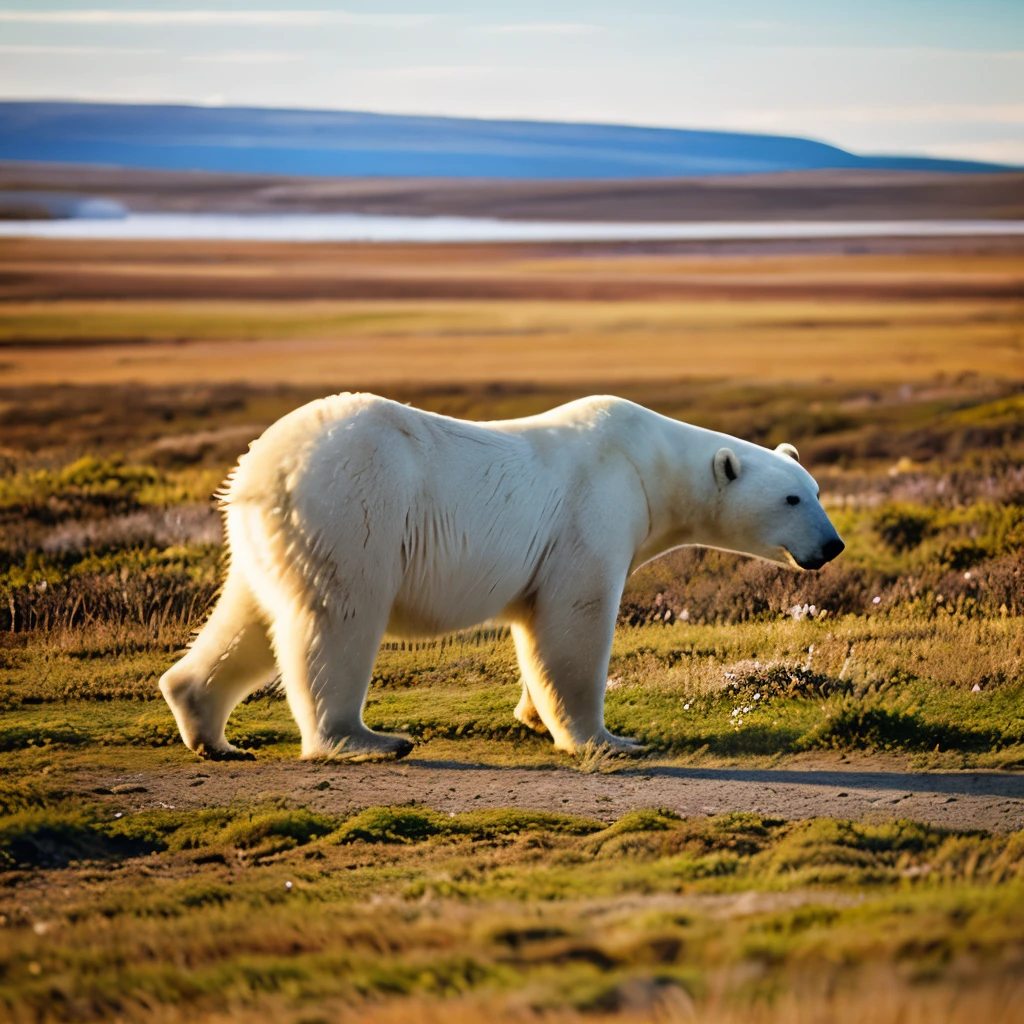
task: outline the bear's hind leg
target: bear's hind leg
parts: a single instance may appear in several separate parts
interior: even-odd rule
[[[275,621],[272,632],[286,694],[301,733],[303,759],[327,758],[359,761],[397,759],[406,756],[412,749],[412,743],[405,737],[374,732],[363,724],[362,713],[374,663],[386,625],[387,614],[375,615],[368,609],[339,621],[326,610],[315,612],[295,608],[291,613]]]
[[[236,571],[229,575],[215,609],[188,652],[160,678],[159,686],[173,713],[184,743],[202,756],[214,759],[247,758],[252,756],[229,744],[225,737],[225,727],[232,710],[249,693],[272,680],[276,674],[276,665],[267,630],[247,584]]]

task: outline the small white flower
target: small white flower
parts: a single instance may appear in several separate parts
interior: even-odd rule
[[[286,890],[291,890],[294,884],[290,881],[286,881],[285,886]]]
[[[684,704],[684,710],[689,710],[691,706],[689,703],[685,703],[687,704]]]
[[[973,577],[970,571],[968,571],[964,573],[964,578],[965,580],[969,580]]]
[[[881,603],[881,598],[880,596],[877,596],[873,597],[872,602],[875,606]]]
[[[734,718],[740,714],[740,712],[738,708],[732,711],[731,716],[732,717]]]
[[[123,812],[118,812],[114,814],[115,819],[119,819],[123,816]]]
[[[743,713],[745,714],[750,712],[752,707],[746,706],[743,709]]]
[[[757,701],[761,699],[761,694],[756,692],[753,698],[756,702]]]

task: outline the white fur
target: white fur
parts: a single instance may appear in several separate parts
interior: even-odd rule
[[[301,730],[303,757],[401,756],[410,749],[407,739],[374,733],[362,724],[362,708],[382,635],[413,636],[450,632],[491,619],[511,624],[524,683],[516,718],[550,733],[557,747],[570,752],[590,740],[629,747],[604,729],[603,702],[614,624],[626,576],[642,563],[680,544],[710,545],[789,563],[821,563],[823,546],[839,539],[817,500],[817,487],[790,447],[775,451],[672,420],[621,399],[593,396],[523,420],[471,423],[427,413],[370,395],[346,394],[315,401],[282,418],[255,441],[229,480],[224,497],[231,566],[222,596],[191,650],[159,682],[187,745],[213,757],[237,754],[223,736],[228,716],[239,700],[280,673],[290,706]]]

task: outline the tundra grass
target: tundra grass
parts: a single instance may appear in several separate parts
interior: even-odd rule
[[[684,331],[727,337],[736,332],[761,333],[786,330],[793,336],[858,330],[859,334],[916,330],[938,338],[942,333],[972,330],[982,345],[997,343],[1008,328],[1019,326],[1021,309],[1014,301],[881,302],[875,301],[808,301],[748,299],[742,303],[707,300],[641,302],[592,300],[583,305],[576,302],[424,301],[394,300],[386,302],[254,301],[241,302],[181,301],[140,301],[7,303],[0,327],[0,346],[87,345],[118,343],[317,338],[420,336],[435,338],[456,335],[505,338],[570,334],[584,330],[622,336]]]
[[[945,764],[964,766],[1024,763],[1024,667],[1019,618],[973,619],[942,613],[934,618],[892,612],[832,619],[789,619],[733,625],[651,626],[619,629],[613,649],[606,714],[610,729],[647,743],[650,757],[769,758],[815,750],[869,750],[911,756],[942,754]],[[172,644],[133,647],[122,638],[79,648],[73,640],[85,631],[71,631],[63,649],[44,639],[27,640],[24,646],[0,648],[0,699],[6,709],[0,722],[0,750],[12,754],[61,749],[78,765],[124,750],[174,747],[179,743],[174,722],[157,689],[157,680],[178,654]],[[386,640],[378,656],[364,717],[372,728],[409,734],[421,748],[434,741],[494,763],[567,763],[511,715],[520,693],[514,647],[506,631],[494,629],[423,643]],[[255,694],[235,710],[227,731],[232,742],[268,758],[293,756],[300,737],[282,694],[274,691]]]
[[[1024,835],[953,834],[906,822],[872,826],[827,819],[785,823],[749,814],[685,820],[668,811],[636,811],[614,822],[512,810],[445,815],[419,806],[369,808],[344,817],[319,814],[278,801],[229,805],[188,813],[160,809],[113,813],[113,803],[69,807],[57,795],[13,789],[4,796],[15,809],[0,821],[0,858],[7,895],[0,897],[0,1004],[10,1020],[163,1019],[217,1013],[303,1014],[334,1002],[352,1007],[385,1001],[475,996],[496,1007],[597,1011],[620,1008],[639,985],[699,1002],[726,994],[731,1005],[769,1002],[808,974],[825,975],[832,986],[850,985],[879,966],[896,965],[917,986],[970,964],[976,987],[1011,983],[1024,966]]]

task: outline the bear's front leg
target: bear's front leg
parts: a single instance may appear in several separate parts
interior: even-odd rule
[[[620,592],[616,590],[587,599],[538,601],[529,618],[512,626],[512,630],[524,683],[538,718],[552,735],[556,748],[572,753],[589,742],[599,745],[605,744],[614,751],[636,752],[644,748],[633,740],[612,735],[604,725],[604,700],[608,668]]]

